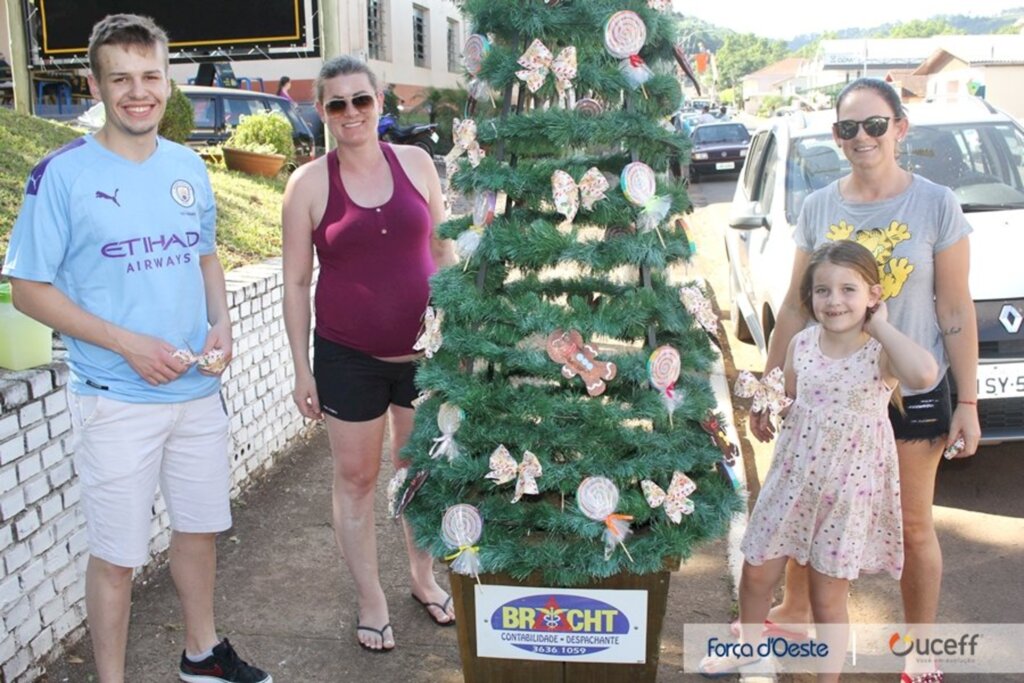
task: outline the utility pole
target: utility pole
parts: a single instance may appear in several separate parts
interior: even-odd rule
[[[318,3],[320,15],[321,60],[326,60],[331,56],[341,54],[340,16],[339,3],[333,0],[327,0]],[[335,142],[325,126],[325,146],[328,151],[332,151],[335,147]]]
[[[9,40],[8,57],[12,72],[13,88],[15,111],[27,115],[31,114],[31,87],[28,66],[25,33],[24,29],[26,25],[22,7],[21,0],[6,0],[6,17]]]

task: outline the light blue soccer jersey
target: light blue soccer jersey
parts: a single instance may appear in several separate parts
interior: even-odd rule
[[[161,138],[154,154],[139,164],[110,152],[89,135],[76,140],[42,160],[28,178],[23,205],[12,232],[3,275],[53,284],[81,308],[120,327],[161,338],[176,348],[202,349],[208,330],[206,300],[198,256],[215,253],[215,204],[205,165],[193,151]],[[64,334],[68,349],[72,391],[137,403],[172,403],[204,397],[219,390],[219,378],[201,375],[194,367],[176,381],[157,386],[148,385],[119,354]]]

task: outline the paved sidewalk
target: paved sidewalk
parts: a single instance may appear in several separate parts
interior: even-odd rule
[[[231,639],[243,658],[273,673],[275,683],[339,683],[348,680],[413,683],[456,683],[462,681],[455,628],[438,628],[409,596],[404,548],[399,528],[385,516],[384,489],[393,469],[387,459],[381,473],[377,511],[382,579],[389,601],[397,648],[388,656],[365,652],[357,646],[354,633],[356,612],[351,581],[340,559],[330,525],[330,496],[331,467],[325,433],[321,430],[307,443],[298,444],[280,458],[271,473],[234,504],[235,527],[220,537],[217,609],[220,634]],[[724,540],[706,546],[672,577],[658,679],[660,683],[704,679],[682,674],[682,624],[689,622],[724,622],[729,616],[732,603]],[[166,566],[135,588],[126,680],[132,683],[177,682],[177,664],[183,641],[176,598]],[[88,635],[48,668],[46,683],[95,681]]]

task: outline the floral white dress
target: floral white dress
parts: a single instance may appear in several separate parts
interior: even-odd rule
[[[853,580],[862,572],[886,572],[899,579],[904,562],[897,453],[886,408],[892,391],[882,379],[879,364],[881,346],[873,337],[849,357],[832,359],[820,352],[820,326],[815,325],[800,332],[796,338],[793,361],[797,377],[797,396],[780,429],[772,463],[755,506],[741,548],[747,561],[755,566],[778,557],[790,557],[828,576]]]

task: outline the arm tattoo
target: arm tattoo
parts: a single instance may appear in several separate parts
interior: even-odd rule
[[[948,329],[942,331],[942,336],[951,336],[956,335],[962,332],[962,327],[958,326],[955,326]]]

